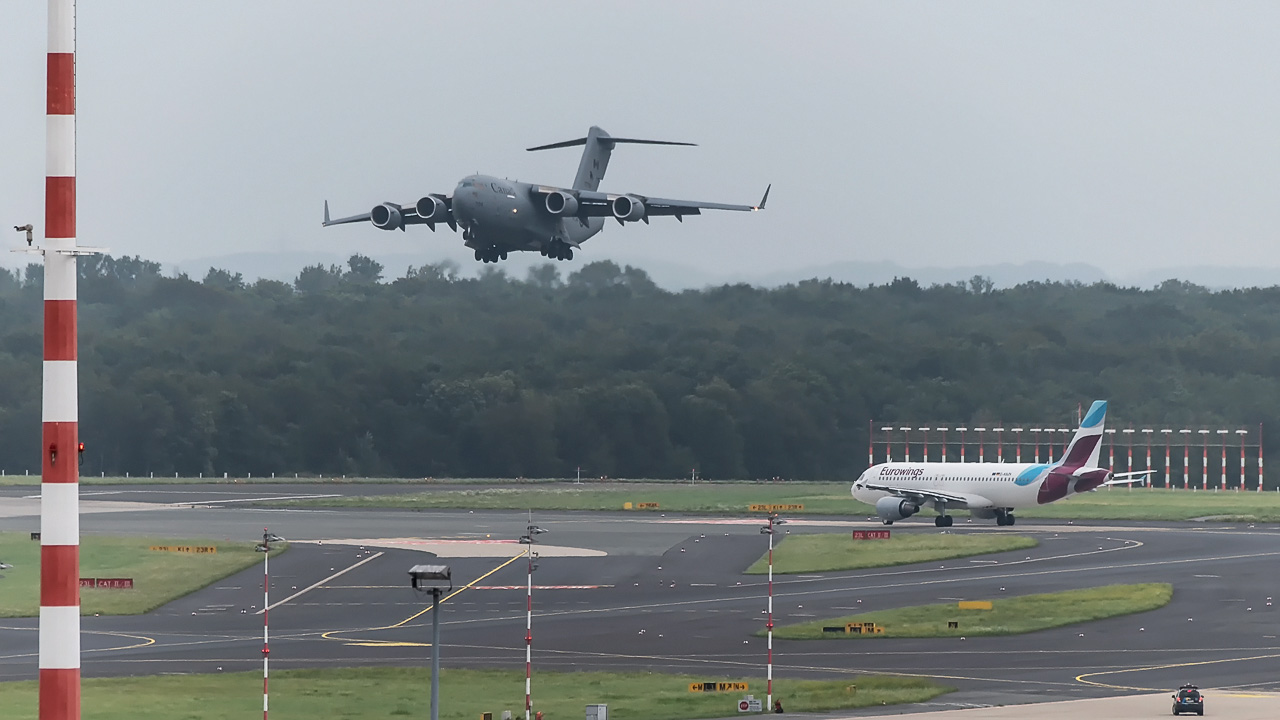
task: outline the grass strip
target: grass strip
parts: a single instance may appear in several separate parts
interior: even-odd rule
[[[789,535],[774,550],[773,564],[775,574],[801,573],[885,567],[1024,549],[1036,546],[1039,542],[1026,536],[996,534],[904,533],[899,532],[884,540],[853,540],[850,533]],[[745,570],[749,574],[762,574],[768,572],[767,553]]]
[[[783,511],[784,516],[833,515],[859,518],[874,517],[874,508],[851,498],[847,483],[729,483],[686,485],[671,483],[610,483],[577,484],[569,483],[548,484],[525,487],[478,487],[474,489],[442,489],[400,494],[286,501],[259,504],[322,507],[425,509],[513,509],[622,511],[625,503],[658,503],[656,508],[637,509],[630,512],[680,512],[714,514],[748,514],[749,504],[804,505],[803,509]],[[1048,505],[1018,509],[1015,514],[1023,518],[1094,520],[1180,521],[1201,518],[1247,522],[1280,522],[1280,493],[1115,488],[1077,495]],[[907,526],[930,522],[929,514],[902,522]]]
[[[1166,605],[1172,599],[1172,585],[1167,583],[1113,585],[1052,593],[1003,598],[971,598],[975,600],[992,600],[991,610],[960,609],[956,603],[915,606],[858,614],[779,627],[774,630],[775,637],[787,639],[847,639],[909,637],[916,638],[1012,635],[1152,610]],[[873,622],[884,629],[883,635],[870,635],[822,632],[824,627],[842,626],[854,622]],[[949,627],[948,622],[957,622],[957,627]]]
[[[428,490],[403,494],[288,501],[260,504],[329,507],[424,509],[445,508],[622,511],[625,504],[657,503],[656,507],[632,510],[638,512],[748,513],[751,504],[803,505],[806,514],[842,514],[870,512],[871,508],[852,499],[848,485],[831,483],[715,484],[680,485],[672,483],[611,483],[606,485],[562,483],[554,485],[531,487],[480,487],[473,489]]]
[[[533,687],[534,708],[550,718],[580,718],[586,704],[607,704],[609,716],[618,720],[679,720],[737,715],[736,703],[743,693],[689,693],[688,683],[707,681],[745,681],[740,678],[642,673],[536,672]],[[355,668],[272,672],[270,705],[272,720],[355,720],[426,716],[429,708],[430,671],[423,669],[393,668]],[[131,720],[151,717],[178,720],[229,720],[254,716],[262,704],[260,672],[95,679],[83,679],[82,704],[94,720]],[[815,681],[775,679],[774,694],[788,712],[807,712],[927,701],[952,689],[922,679],[889,677],[853,676],[837,680]],[[524,674],[522,670],[445,669],[440,676],[440,716],[442,720],[475,720],[485,711],[500,719],[503,709],[522,719],[524,706]],[[0,702],[6,720],[35,720],[37,716],[37,686],[31,681],[0,683]],[[750,693],[764,699],[762,678],[749,678]]]
[[[134,589],[81,589],[81,614],[127,615],[144,613],[261,561],[262,555],[255,551],[253,539],[234,543],[224,541],[83,535],[80,546],[80,577],[85,578],[134,578]],[[15,567],[3,572],[4,578],[0,583],[0,617],[26,617],[39,615],[40,542],[31,540],[27,533],[0,532],[0,558]],[[181,553],[149,550],[151,546],[192,546],[215,547],[216,553]],[[284,550],[281,545],[272,555]]]

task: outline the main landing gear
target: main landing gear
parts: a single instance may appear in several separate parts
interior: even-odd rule
[[[552,259],[561,260],[573,260],[573,248],[566,243],[560,240],[552,240],[540,249],[540,253],[544,256]]]
[[[496,245],[492,245],[482,248],[475,249],[475,260],[487,263],[495,263],[501,260],[506,260],[508,257],[508,251],[499,249]]]
[[[1012,512],[1007,510],[996,510],[996,521],[998,526],[1011,526],[1015,524],[1016,519]]]
[[[940,528],[951,527],[953,524],[953,517],[948,515],[940,515],[935,518],[935,526]]]

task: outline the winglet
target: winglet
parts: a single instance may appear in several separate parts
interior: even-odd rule
[[[756,210],[764,210],[771,188],[771,182],[767,187],[765,192],[759,204],[752,209]]]
[[[322,226],[328,226],[330,222],[330,217],[328,204],[326,199],[324,202],[324,216]]]

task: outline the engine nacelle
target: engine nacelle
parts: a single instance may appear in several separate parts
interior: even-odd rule
[[[628,195],[623,195],[614,199],[612,206],[613,215],[619,220],[624,222],[633,221],[638,221],[644,218],[646,210],[644,204],[639,198]]]
[[[577,214],[579,205],[576,197],[559,191],[547,194],[545,201],[545,207],[550,214],[557,216],[574,216]]]
[[[918,505],[906,499],[892,496],[878,499],[875,506],[876,513],[881,519],[887,522],[891,522],[907,518],[917,513],[920,509]]]
[[[376,228],[387,230],[404,229],[404,219],[400,206],[392,203],[384,203],[373,208],[370,217],[372,223]]]
[[[440,198],[433,196],[427,196],[418,200],[415,204],[415,211],[422,222],[430,223],[447,222],[449,215],[449,211],[446,205]]]

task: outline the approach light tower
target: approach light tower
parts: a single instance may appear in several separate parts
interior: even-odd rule
[[[75,0],[49,0],[46,114],[45,246],[21,249],[44,257],[44,323],[41,454],[42,462],[41,509],[41,567],[39,635],[39,720],[79,720],[81,713],[78,464],[77,460],[78,426],[76,256],[82,253],[76,242],[75,115]]]

